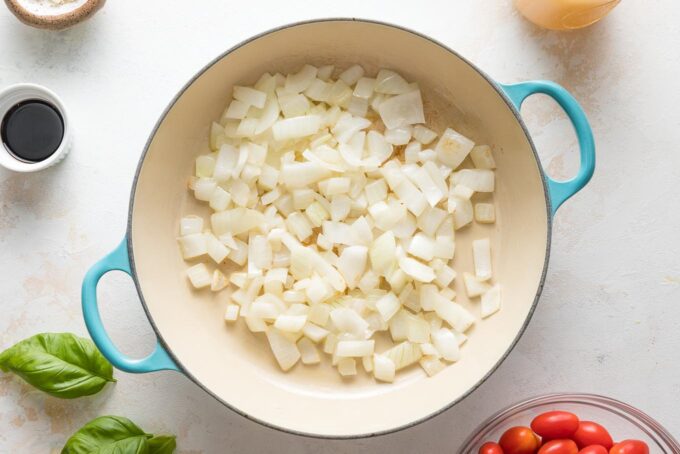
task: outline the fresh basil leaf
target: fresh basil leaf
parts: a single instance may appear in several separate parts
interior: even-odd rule
[[[90,339],[82,338],[70,333],[42,333],[21,341],[0,354],[0,370],[6,372],[11,371],[33,386],[55,397],[70,399],[97,393],[109,382],[114,382],[112,365],[106,360]]]
[[[103,416],[92,420],[70,437],[60,454],[150,454],[149,447],[147,441],[153,435],[147,434],[130,420],[119,416]]]
[[[160,435],[156,435],[150,439],[146,441],[149,447],[149,454],[171,454],[175,452],[176,446],[176,436]]]

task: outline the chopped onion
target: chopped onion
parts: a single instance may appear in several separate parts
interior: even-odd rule
[[[193,287],[197,289],[210,286],[212,282],[212,278],[211,274],[205,264],[199,263],[187,269],[187,275]]]
[[[396,368],[395,363],[389,358],[383,355],[374,354],[373,359],[373,371],[375,379],[386,382],[390,383],[394,381]]]
[[[392,129],[425,122],[423,107],[420,91],[416,90],[411,92],[392,97],[382,102],[379,107],[379,113],[383,122],[388,129]]]
[[[297,363],[301,356],[296,344],[275,328],[268,327],[265,332],[272,351],[280,367],[284,372],[290,369]]]
[[[448,329],[442,328],[432,333],[432,341],[440,356],[446,360],[452,362],[460,360],[460,353],[458,341],[452,332]]]
[[[453,169],[458,167],[468,155],[475,143],[451,128],[447,128],[436,145],[435,150],[438,159],[443,163]]]
[[[193,287],[230,292],[224,318],[229,323],[241,318],[252,333],[265,333],[278,364],[285,372],[302,359],[303,364],[319,364],[322,349],[343,377],[355,375],[359,357],[365,371],[381,381],[394,382],[396,371],[419,363],[429,377],[460,357],[459,349],[476,317],[455,302],[454,278],[455,231],[473,222],[492,223],[496,218],[493,202],[471,202],[475,192],[494,192],[496,167],[490,147],[478,145],[449,127],[440,137],[425,122],[422,96],[417,83],[410,83],[393,70],[381,69],[375,78],[365,76],[364,68],[355,64],[334,77],[334,66],[304,66],[296,74],[264,73],[253,86],[233,86],[233,96],[218,122],[211,125],[209,135],[211,153],[198,156],[188,185],[197,200],[204,201],[211,214],[208,228],[199,215],[181,218],[178,244],[186,260],[207,256],[221,267],[214,269],[201,262],[186,270]],[[473,238],[474,274],[459,269],[469,297],[481,296],[481,314],[483,319],[500,309],[500,285],[492,281],[490,240]],[[376,351],[374,335],[388,330],[392,343]],[[225,276],[222,265],[226,258],[238,267]],[[461,166],[469,154],[474,167]]]
[[[472,244],[474,264],[475,264],[475,273],[478,279],[483,281],[492,278],[491,256],[490,241],[488,237],[483,239],[473,240]]]
[[[189,259],[199,257],[207,253],[208,251],[207,243],[205,235],[201,233],[195,233],[187,235],[178,238],[178,242],[184,259]]]
[[[487,145],[478,145],[473,147],[470,153],[471,160],[472,160],[475,167],[479,169],[496,169],[496,164],[492,154],[491,148]]]
[[[224,317],[225,321],[230,322],[236,321],[238,319],[239,315],[240,306],[239,306],[235,304],[229,304],[226,309]]]
[[[495,284],[481,296],[481,317],[484,318],[488,317],[496,312],[500,309],[501,303],[501,293],[500,284]]]
[[[350,341],[341,341],[337,343],[335,354],[340,357],[362,357],[372,355],[374,351],[374,340],[356,341],[352,340]]]
[[[316,364],[320,363],[320,357],[317,349],[313,342],[306,338],[301,338],[297,343],[298,349],[301,355],[301,359],[302,363],[307,365]]]

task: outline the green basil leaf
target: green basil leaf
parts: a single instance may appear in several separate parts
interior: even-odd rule
[[[149,447],[147,441],[152,436],[144,431],[127,418],[116,416],[103,416],[92,420],[75,433],[67,442],[60,454],[150,454]]]
[[[175,452],[176,446],[176,436],[160,435],[156,435],[147,441],[149,448],[149,454],[171,454]]]
[[[97,393],[109,382],[114,382],[112,365],[105,359],[90,339],[82,338],[70,333],[42,333],[21,341],[0,354],[0,370],[6,372],[11,371],[33,386],[55,397],[70,399]]]

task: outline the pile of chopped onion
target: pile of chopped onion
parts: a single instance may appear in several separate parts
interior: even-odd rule
[[[357,363],[379,381],[392,382],[397,371],[418,363],[430,377],[459,359],[466,332],[479,318],[455,301],[454,279],[462,279],[469,297],[479,299],[479,315],[484,319],[500,309],[500,284],[492,284],[491,244],[487,237],[473,240],[474,269],[459,275],[451,266],[455,251],[455,231],[475,222],[495,223],[494,204],[472,202],[475,193],[493,193],[495,164],[490,147],[477,144],[449,127],[439,135],[426,126],[420,89],[393,71],[385,69],[368,78],[357,64],[334,76],[335,68],[306,66],[294,74],[264,74],[253,87],[234,86],[232,100],[219,121],[212,124],[210,135],[211,154],[198,156],[190,187],[197,199],[208,204],[214,212],[208,221],[196,215],[182,218],[178,240],[184,259],[196,262],[186,273],[194,288],[210,287],[212,291],[230,290],[225,319],[228,323],[243,319],[251,332],[264,334],[281,369],[287,371],[300,362],[306,365],[319,363],[324,352],[343,377],[357,374]],[[376,350],[376,336],[391,340],[392,347]],[[227,264],[240,266],[240,271],[226,272]]]

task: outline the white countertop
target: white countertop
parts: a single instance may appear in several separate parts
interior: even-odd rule
[[[413,2],[330,1],[155,1],[110,1],[93,19],[66,32],[43,32],[20,24],[5,8],[0,7],[0,88],[16,82],[36,82],[50,87],[63,97],[75,126],[75,148],[62,164],[39,174],[23,175],[0,171],[0,350],[38,331],[68,331],[86,335],[80,309],[80,284],[88,267],[118,244],[124,233],[129,192],[138,157],[156,119],[177,90],[206,62],[241,40],[272,27],[304,19],[334,16],[356,16],[393,22],[430,35],[455,49],[501,82],[551,78],[567,87],[582,102],[594,129],[598,150],[596,174],[588,187],[561,208],[555,220],[550,267],[543,296],[531,324],[516,348],[491,378],[463,402],[430,421],[393,435],[366,440],[329,442],[287,435],[262,427],[231,412],[177,372],[134,376],[117,371],[118,383],[95,397],[66,402],[47,397],[9,376],[0,374],[0,453],[42,453],[61,448],[68,436],[91,418],[104,414],[126,415],[148,431],[177,433],[180,453],[264,453],[451,452],[484,419],[503,406],[532,395],[554,391],[594,392],[621,399],[648,412],[675,434],[680,434],[680,233],[680,203],[677,191],[680,178],[680,106],[679,5],[678,1],[624,2],[600,24],[571,34],[542,31],[528,24],[513,10],[510,1],[484,0]],[[155,342],[129,278],[112,272],[99,288],[108,331],[124,351],[141,356]],[[547,169],[556,176],[568,176],[578,167],[575,138],[561,112],[543,97],[533,97],[523,110]]]

